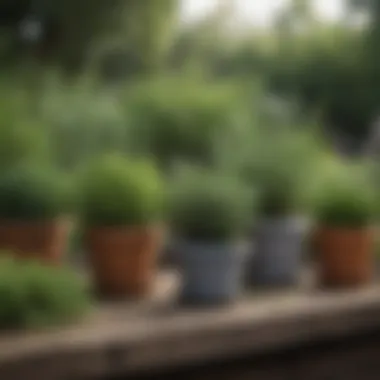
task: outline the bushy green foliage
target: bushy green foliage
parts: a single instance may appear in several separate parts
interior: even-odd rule
[[[327,126],[326,130],[344,134],[351,138],[356,147],[366,138],[370,125],[377,113],[379,93],[379,57],[378,50],[379,30],[376,21],[368,28],[354,28],[345,24],[315,23],[307,22],[305,30],[301,33],[285,33],[280,26],[265,33],[246,33],[243,38],[229,38],[225,35],[221,38],[213,38],[206,46],[203,42],[201,30],[196,26],[192,29],[185,29],[183,37],[184,41],[177,46],[173,54],[185,57],[184,61],[197,54],[198,63],[208,72],[219,78],[227,76],[236,80],[243,78],[248,83],[259,77],[268,84],[270,91],[287,99],[296,99],[306,111],[318,114]],[[215,28],[214,35],[220,36],[220,32]],[[290,29],[299,23],[294,22]],[[290,7],[293,2],[288,2]]]
[[[316,216],[318,223],[325,226],[346,227],[361,227],[366,226],[372,223],[376,212],[375,194],[368,179],[362,174],[362,168],[357,168],[347,167],[346,170],[336,173],[334,177],[330,177],[325,181],[321,183],[320,191],[316,198]]]
[[[65,212],[71,201],[72,194],[70,185],[65,181],[65,177],[60,176],[55,170],[49,168],[23,165],[25,166],[14,167],[1,173],[0,176],[0,219],[29,220],[48,220],[56,217]]]
[[[280,129],[258,134],[251,152],[241,166],[241,174],[245,181],[258,189],[259,193],[259,213],[263,216],[280,216],[307,211],[309,200],[309,176],[314,172],[316,167],[318,147],[316,142],[312,140],[312,136],[296,130]]]
[[[170,198],[170,215],[172,227],[177,236],[181,238],[197,241],[223,242],[241,236],[252,221],[254,216],[254,211],[253,207],[254,197],[242,183],[231,177],[227,177],[219,173],[206,170],[200,170],[189,169],[180,173],[174,181]]]
[[[164,196],[164,187],[159,173],[149,161],[134,161],[115,154],[100,157],[92,162],[86,170],[81,175],[80,181],[81,185],[81,210],[84,223],[90,225],[110,226],[127,225],[136,226],[154,222],[161,216]]]
[[[280,50],[269,58],[268,66],[270,72],[267,72],[269,85],[273,90],[285,96],[297,97],[304,108],[312,112],[318,111],[324,122],[334,134],[343,135],[351,140],[357,149],[366,137],[376,112],[378,94],[375,70],[371,66],[371,59],[366,53],[367,45],[363,32],[354,29],[336,26],[330,27],[327,26],[313,29],[308,33],[294,37],[289,41],[288,48]]]
[[[75,169],[84,162],[90,160],[99,155],[111,152],[124,152],[127,147],[128,133],[127,122],[113,95],[102,92],[95,95],[96,88],[85,83],[79,83],[75,86],[64,86],[59,82],[51,86],[50,90],[45,93],[42,99],[41,116],[45,124],[49,126],[47,133],[49,137],[54,160],[61,167],[68,170]]]
[[[266,217],[279,217],[293,214],[299,211],[299,199],[300,193],[299,184],[295,180],[292,175],[283,171],[274,169],[276,170],[269,171],[264,174],[261,179],[261,186],[259,210],[261,216]]]
[[[2,91],[0,94],[0,169],[9,168],[10,166],[33,162],[40,163],[49,157],[49,149],[47,135],[42,122],[31,113],[31,101],[30,96],[24,91],[16,86],[12,87],[10,84],[6,84],[1,81]]]
[[[6,252],[1,252],[0,257],[0,329],[26,328],[43,327],[74,321],[85,313],[91,305],[90,298],[86,291],[84,282],[69,270],[53,268],[34,262],[17,261],[7,256]]]
[[[0,23],[2,27],[2,33],[8,37],[9,42],[3,50],[6,60],[1,64],[12,62],[18,63],[32,52],[34,60],[42,63],[53,62],[71,72],[80,69],[87,63],[93,47],[106,40],[121,40],[124,46],[132,50],[134,54],[140,57],[142,64],[141,69],[146,70],[161,60],[168,47],[173,36],[172,31],[179,4],[177,0],[164,0],[159,3],[154,0],[147,0],[141,2],[118,0],[83,0],[79,3],[74,0],[58,0],[53,2],[49,0],[40,0],[32,2],[23,0],[0,0]],[[34,19],[41,23],[42,31],[37,40],[31,41],[20,41],[20,24],[26,17],[30,18],[32,13]],[[44,54],[34,54],[42,50]],[[150,25],[149,31],[144,27]],[[29,44],[33,44],[33,50]]]
[[[127,108],[132,126],[131,131],[131,148],[143,153],[153,155],[165,169],[177,161],[186,161],[199,164],[209,164],[214,162],[218,142],[233,126],[234,116],[236,112],[236,98],[234,93],[228,86],[199,83],[199,80],[170,78],[142,85],[133,89],[133,94],[127,98]]]

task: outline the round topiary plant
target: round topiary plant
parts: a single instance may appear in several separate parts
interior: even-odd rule
[[[0,330],[41,327],[72,322],[84,315],[89,309],[91,301],[86,289],[85,283],[69,270],[48,267],[34,262],[18,261],[0,253]]]
[[[260,143],[242,165],[241,173],[244,180],[258,189],[259,193],[259,215],[264,218],[280,218],[292,216],[300,212],[304,212],[308,205],[309,199],[309,181],[307,176],[315,168],[314,147],[300,139],[293,133],[284,131],[274,136],[271,134],[257,137]]]
[[[251,221],[252,215],[252,200],[246,188],[240,183],[232,178],[209,172],[210,171],[189,171],[185,174],[182,174],[173,185],[173,190],[170,199],[170,210],[171,222],[175,234],[181,238],[191,241],[202,242],[224,242],[238,237],[244,233]]]
[[[260,195],[259,212],[261,216],[268,217],[278,217],[290,215],[297,212],[302,203],[300,196],[300,185],[294,175],[285,171],[282,172],[280,168],[279,170],[268,170],[258,181],[258,186],[260,190]]]
[[[139,226],[149,224],[156,221],[160,217],[163,201],[163,184],[158,172],[150,162],[132,161],[118,155],[112,155],[100,158],[91,164],[83,174],[81,181],[81,210],[84,224],[92,226]]]
[[[369,186],[358,181],[354,178],[349,179],[337,177],[336,179],[325,185],[317,200],[316,209],[316,217],[319,224],[331,227],[351,227],[353,228],[369,226],[373,220],[375,212],[375,200],[374,195]]]
[[[40,220],[50,220],[55,218],[65,211],[70,193],[69,188],[61,176],[51,169],[22,166],[3,172],[0,176],[0,219],[7,220],[27,220],[31,221]]]

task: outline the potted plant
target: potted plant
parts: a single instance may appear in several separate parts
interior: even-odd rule
[[[374,243],[373,219],[375,206],[373,193],[369,184],[362,181],[356,176],[352,175],[345,176],[341,175],[324,184],[322,191],[318,199],[316,211],[316,228],[314,237],[314,245],[316,249],[319,271],[319,281],[323,286],[338,287],[358,286],[368,283],[371,279],[374,267],[373,257]]]
[[[182,290],[180,296],[181,302],[196,304],[208,304],[212,305],[232,301],[238,296],[241,285],[245,260],[249,252],[243,238],[249,221],[250,213],[250,200],[247,193],[241,184],[231,178],[206,171],[190,171],[180,174],[173,186],[170,211],[173,235],[176,239],[176,251],[183,277]]]
[[[287,136],[282,136],[284,140],[275,139],[267,149],[267,152],[260,152],[248,164],[245,178],[259,189],[259,204],[258,217],[252,233],[255,253],[250,263],[246,279],[249,286],[258,286],[271,287],[296,285],[299,281],[302,267],[304,242],[309,228],[309,222],[304,213],[307,199],[308,187],[305,181],[308,165],[312,163],[305,159],[306,154],[301,146]]]
[[[308,225],[306,219],[300,214],[297,182],[293,182],[291,176],[272,175],[261,187],[258,218],[253,235],[255,254],[252,260],[247,276],[247,280],[250,285],[271,286],[291,286],[298,283],[302,267],[302,257],[303,245]]]
[[[158,172],[150,163],[133,161],[118,155],[109,155],[95,160],[85,172],[81,180],[81,212],[84,234],[84,244],[88,253],[96,288],[100,294],[110,297],[125,296],[138,297],[147,294],[151,287],[154,277],[156,257],[161,245],[162,230],[159,224],[161,215],[163,196],[163,185]]]
[[[4,172],[0,176],[0,248],[14,252],[17,257],[41,260],[46,263],[57,265],[61,263],[65,250],[68,227],[67,223],[62,217],[65,210],[68,192],[69,188],[65,186],[65,182],[51,169],[22,166],[18,166]]]

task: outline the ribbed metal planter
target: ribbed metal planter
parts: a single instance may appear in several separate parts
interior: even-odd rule
[[[297,284],[300,278],[302,266],[302,258],[305,238],[309,229],[309,223],[301,218],[293,217],[289,218],[265,219],[260,222],[254,235],[255,247],[255,254],[250,262],[247,274],[247,283],[251,286],[291,286]]]
[[[250,251],[248,246],[244,244],[233,244],[229,245],[214,243],[208,243],[182,242],[177,247],[176,251],[182,274],[183,284],[180,299],[183,303],[207,305],[221,304],[228,303],[236,299],[239,295],[243,284],[245,263]]]

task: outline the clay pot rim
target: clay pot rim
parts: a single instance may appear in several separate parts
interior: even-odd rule
[[[20,219],[16,218],[12,219],[0,218],[0,226],[24,226],[39,225],[43,226],[55,224],[64,224],[69,222],[67,218],[62,217],[59,217],[55,218],[50,218],[44,219],[46,218],[36,219]]]
[[[158,231],[167,232],[167,227],[163,224],[145,224],[143,225],[107,225],[102,226],[100,225],[88,225],[84,226],[84,230],[89,233],[100,232],[105,232],[128,231],[134,232],[151,231]]]
[[[315,230],[321,232],[325,232],[329,231],[332,232],[343,232],[347,233],[364,232],[368,232],[372,231],[376,229],[376,226],[370,224],[366,225],[358,226],[354,226],[334,225],[325,225],[321,224],[323,225],[317,225],[315,226]]]

